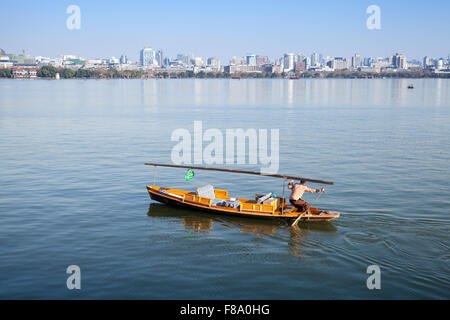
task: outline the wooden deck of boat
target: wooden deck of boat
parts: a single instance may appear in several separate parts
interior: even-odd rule
[[[212,205],[212,199],[199,196],[194,192],[183,190],[159,187],[157,186],[146,186],[151,199],[174,206],[189,208],[206,212],[235,216],[283,220],[293,220],[299,217],[301,213],[294,207],[286,205],[286,200],[279,197],[276,205],[264,204],[259,204],[254,200],[239,198],[235,198],[241,202],[239,209],[228,207],[218,206]],[[329,221],[339,217],[339,212],[329,212],[311,207],[311,214],[305,214],[301,217],[301,221]],[[230,200],[226,190],[214,189],[216,199]]]

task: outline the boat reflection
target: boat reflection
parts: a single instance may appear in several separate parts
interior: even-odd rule
[[[153,218],[173,218],[180,221],[187,232],[197,232],[205,234],[211,234],[214,224],[217,224],[224,227],[242,232],[251,233],[258,237],[264,238],[268,237],[273,238],[277,238],[288,244],[290,254],[296,256],[302,256],[301,244],[311,232],[336,232],[337,228],[330,223],[299,223],[297,227],[292,227],[285,222],[281,221],[262,220],[236,217],[231,217],[200,212],[192,210],[172,207],[168,205],[157,203],[150,203],[147,215]]]
[[[186,231],[204,233],[209,234],[211,229],[212,229],[214,220],[202,213],[197,214],[196,211],[193,215],[193,211],[176,208],[163,204],[157,203],[151,203],[149,206],[148,213],[147,213],[149,217],[170,218],[172,217],[181,220],[183,226]]]

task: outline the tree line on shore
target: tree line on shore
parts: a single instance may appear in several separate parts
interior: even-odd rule
[[[372,73],[345,70],[330,72],[303,72],[294,74],[265,72],[240,73],[231,75],[230,73],[222,72],[207,72],[201,71],[195,74],[193,71],[171,72],[144,72],[136,70],[95,69],[80,69],[76,70],[65,68],[57,68],[49,65],[40,67],[37,71],[38,78],[54,78],[58,72],[61,79],[128,79],[151,78],[198,78],[202,79],[223,78],[230,78],[237,75],[241,78],[336,78],[450,78],[450,74],[435,74],[428,70]],[[12,78],[12,68],[0,69],[0,78]]]

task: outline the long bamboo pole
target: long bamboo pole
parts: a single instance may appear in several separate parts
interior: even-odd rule
[[[264,176],[271,177],[287,179],[296,180],[302,180],[311,182],[315,183],[333,185],[335,182],[307,178],[276,174],[265,174],[260,172],[254,171],[236,170],[220,168],[215,168],[195,166],[175,165],[170,164],[150,163],[145,163],[145,165],[166,167],[179,168],[183,168],[201,170],[218,171],[222,172],[247,174]]]

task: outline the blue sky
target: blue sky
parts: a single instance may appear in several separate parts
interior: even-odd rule
[[[434,57],[447,57],[450,53],[449,33],[450,29],[450,2],[442,0],[414,1],[345,0],[307,1],[252,1],[217,0],[213,1],[141,1],[137,0],[117,1],[92,0],[88,1],[62,1],[23,0],[2,2],[0,14],[0,47],[9,52],[19,52],[23,50],[32,55],[55,56],[61,54],[75,54],[90,58],[126,55],[132,59],[137,59],[140,49],[146,45],[163,50],[165,54],[172,57],[179,53],[186,53],[204,57],[216,56],[226,62],[233,56],[242,56],[249,53],[278,57],[287,52],[311,54],[317,52],[327,56],[350,56],[358,52],[363,56],[387,56],[399,52],[406,54],[408,58],[421,58],[426,55]],[[367,30],[366,25],[366,8],[373,3],[381,8],[381,30]],[[73,3],[81,8],[81,30],[66,29],[67,7]]]

